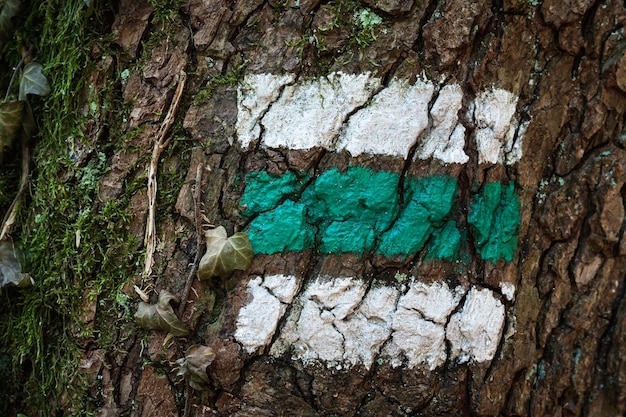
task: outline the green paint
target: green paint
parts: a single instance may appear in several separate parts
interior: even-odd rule
[[[438,259],[443,259],[451,261],[460,259],[461,247],[461,242],[465,243],[465,240],[458,229],[455,220],[448,220],[441,229],[435,229],[432,234],[432,240],[428,247],[428,254],[425,258],[429,260]]]
[[[457,181],[454,177],[433,176],[425,178],[413,178],[407,179],[405,186],[406,191],[405,195],[408,200],[399,217],[391,229],[382,236],[378,250],[382,255],[392,257],[392,256],[413,254],[421,250],[435,228],[441,227],[444,220],[452,208],[457,191]]]
[[[475,246],[482,259],[495,262],[501,259],[511,263],[515,255],[517,247],[517,241],[520,224],[520,203],[519,198],[515,193],[513,183],[505,186],[498,182],[493,182],[485,185],[482,193],[474,195],[469,208],[468,221],[475,239]]]
[[[326,229],[322,231],[320,250],[323,253],[341,253],[345,252],[362,253],[368,251],[372,248],[376,234],[375,230],[361,223],[356,218],[351,220],[331,222]]]
[[[360,167],[350,167],[344,174],[335,169],[323,173],[310,188],[303,193],[301,200],[308,208],[307,213],[311,223],[319,226],[321,239],[320,250],[324,253],[336,253],[349,252],[362,253],[372,249],[376,237],[391,225],[398,211],[398,189],[399,175],[388,172],[376,172]]]
[[[378,248],[379,252],[385,256],[392,257],[392,256],[413,254],[421,250],[433,230],[431,223],[429,221],[429,213],[427,209],[411,199],[398,219],[390,230],[383,234]]]
[[[296,193],[302,186],[306,180],[306,176],[296,176],[293,172],[288,172],[280,176],[273,176],[264,171],[256,171],[248,174],[246,178],[246,186],[242,200],[246,202],[247,207],[243,215],[250,215],[274,209],[287,196]]]
[[[314,246],[314,241],[315,231],[311,224],[307,223],[305,213],[306,209],[304,204],[287,200],[271,211],[262,213],[251,222],[248,234],[253,248],[256,253],[272,254],[281,252],[285,250],[300,251],[310,249]]]
[[[305,187],[306,174],[289,173],[277,177],[263,172],[252,172],[245,179],[246,186],[241,203],[247,207],[245,215],[256,216],[250,223],[249,236],[255,252],[269,254],[290,251],[310,250],[317,247],[321,253],[363,253],[374,251],[388,257],[413,255],[427,247],[427,259],[461,260],[467,257],[465,233],[459,230],[456,220],[450,218],[458,193],[456,177],[436,176],[424,178],[406,178],[404,182],[404,203],[400,205],[399,190],[400,174],[383,171],[377,172],[361,167],[350,167],[344,172],[334,169],[325,172]],[[507,187],[497,183],[490,183],[472,201],[469,220],[480,256],[485,260],[512,259],[516,249],[519,224],[519,200],[512,185]]]
[[[457,194],[457,179],[449,176],[433,176],[424,178],[408,178],[406,187],[408,196],[411,200],[419,202],[419,204],[427,208],[430,214],[430,222],[436,225],[440,226],[446,216],[447,216],[451,209]]]
[[[269,254],[290,250],[304,250],[314,248],[316,236],[321,253],[365,253],[376,247],[376,240],[381,239],[376,251],[386,256],[413,254],[421,250],[432,233],[443,225],[443,221],[451,210],[457,190],[456,179],[449,177],[410,178],[405,181],[406,204],[400,206],[398,190],[400,178],[398,174],[384,171],[377,172],[361,167],[350,167],[344,172],[334,169],[325,172],[303,191],[297,203],[285,198],[294,194],[302,184],[303,175],[299,176],[289,173],[276,177],[263,172],[253,172],[246,177],[246,186],[241,205],[247,205],[246,215],[260,214],[250,222],[249,237],[256,252]],[[455,253],[455,249],[441,249],[441,253]]]

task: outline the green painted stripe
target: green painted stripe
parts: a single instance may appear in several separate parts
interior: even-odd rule
[[[498,182],[486,183],[482,193],[475,195],[471,202],[468,214],[468,220],[474,237],[476,249],[480,254],[482,259],[495,261],[502,259],[508,262],[512,261],[517,250],[517,245],[520,222],[520,204],[519,197],[515,193],[513,183],[506,186]]]
[[[406,181],[407,201],[393,227],[383,234],[377,251],[385,256],[411,255],[416,253],[422,249],[435,230],[442,227],[446,218],[452,209],[457,191],[457,181],[455,177],[437,176],[423,178],[410,178]],[[452,260],[454,255],[450,258],[444,258]]]
[[[426,249],[428,259],[443,259],[451,261],[466,259],[467,233],[458,229],[454,207],[458,194],[456,177],[434,176],[423,178],[406,178],[403,185],[404,202],[400,203],[400,174],[384,171],[375,172],[369,169],[352,166],[344,172],[334,169],[325,172],[312,181],[306,174],[287,173],[280,176],[273,176],[265,172],[252,172],[245,177],[246,186],[241,201],[246,216],[254,217],[250,223],[248,233],[255,252],[267,254],[308,250],[318,247],[321,253],[363,253],[373,251],[388,257],[407,257]],[[475,245],[481,257],[486,260],[512,260],[516,250],[519,225],[519,199],[512,184],[506,187],[499,183],[485,184],[483,192],[472,199],[468,220],[476,240]]]

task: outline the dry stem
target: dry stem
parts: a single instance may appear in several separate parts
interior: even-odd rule
[[[181,70],[176,90],[168,111],[157,133],[157,137],[155,141],[149,168],[147,188],[148,200],[148,215],[145,238],[146,255],[144,269],[144,276],[149,277],[152,272],[153,259],[156,246],[156,234],[155,219],[156,215],[157,171],[159,158],[164,149],[170,144],[171,138],[165,141],[168,131],[174,122],[176,113],[180,103],[186,80],[186,73]]]
[[[194,205],[194,214],[197,237],[197,247],[196,254],[192,268],[187,278],[185,286],[179,307],[178,314],[181,318],[185,309],[193,280],[197,272],[201,256],[204,248],[204,244],[202,224],[201,201],[201,191],[203,168],[202,164],[199,164],[196,171],[195,183],[195,187],[193,195]]]
[[[8,210],[3,219],[0,235],[0,240],[3,240],[10,231],[11,228],[15,222],[16,216],[17,218],[18,204],[22,195],[26,190],[28,184],[29,168],[29,148],[22,140],[22,167],[20,183],[20,187]]]

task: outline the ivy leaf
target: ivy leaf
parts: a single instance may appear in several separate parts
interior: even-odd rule
[[[0,241],[0,288],[10,284],[22,287],[33,285],[34,282],[28,273],[22,273],[22,262],[19,262],[23,257],[20,251],[15,246],[13,243],[6,241]]]
[[[46,77],[45,76],[42,71],[42,65],[35,62],[30,62],[25,65],[20,81],[19,94],[19,100],[26,100],[28,94],[35,94],[41,96],[45,96],[49,94],[51,89]]]
[[[223,226],[205,231],[205,237],[207,249],[199,264],[198,275],[200,280],[207,280],[213,277],[226,277],[235,270],[244,270],[248,268],[252,262],[254,255],[249,239],[246,233],[238,232],[228,238],[226,230]]]
[[[19,14],[21,6],[21,0],[5,0],[1,7],[0,16],[0,48],[2,47],[3,41],[7,39],[11,35],[12,29],[12,19]]]
[[[152,305],[142,302],[139,303],[137,311],[134,316],[138,325],[143,328],[148,329],[155,329],[164,330],[176,336],[182,336],[186,335],[190,332],[185,325],[180,321],[174,312],[172,303],[178,304],[179,298],[165,290],[163,290],[159,293],[158,302]]]
[[[11,146],[22,126],[24,102],[22,101],[12,101],[8,102],[0,103],[0,157],[3,155],[4,149]]]
[[[203,345],[196,344],[189,347],[185,353],[185,357],[177,360],[176,362],[180,367],[177,375],[182,376],[187,380],[192,388],[196,390],[204,390],[208,389],[209,379],[207,372],[207,368],[215,358],[216,355],[212,349]]]

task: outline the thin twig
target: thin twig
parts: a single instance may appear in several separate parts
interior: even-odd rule
[[[192,284],[197,271],[204,247],[203,231],[202,226],[201,199],[201,190],[203,169],[203,165],[199,164],[196,171],[195,184],[195,188],[193,193],[194,207],[194,215],[197,238],[197,250],[192,268],[187,278],[178,311],[179,318],[181,317],[185,309]]]
[[[190,413],[191,406],[191,402],[190,398],[193,392],[193,387],[192,389],[188,382],[186,385],[185,398],[185,404],[182,417],[188,417]]]
[[[8,86],[6,94],[4,99],[5,103],[7,101],[15,79],[17,73],[20,69],[24,62],[26,58],[30,56],[30,55],[34,49],[34,46],[31,46],[27,52],[22,57],[17,65],[14,70]]]
[[[174,122],[176,113],[180,103],[186,80],[186,73],[181,70],[176,90],[170,106],[166,115],[157,133],[157,137],[155,141],[149,168],[148,175],[147,191],[148,197],[148,215],[145,238],[146,255],[144,269],[144,273],[145,277],[149,277],[152,272],[153,259],[156,246],[156,234],[155,230],[157,181],[157,171],[159,158],[164,149],[168,146],[172,139],[165,140],[168,132]]]
[[[26,190],[28,185],[29,167],[30,158],[28,145],[22,140],[22,166],[20,183],[20,187],[9,208],[3,219],[0,235],[0,240],[3,240],[10,231],[11,228],[14,223],[17,216],[18,207],[18,203]]]

